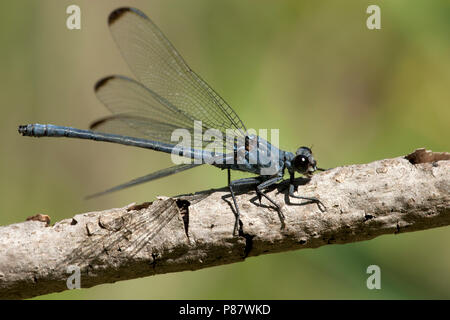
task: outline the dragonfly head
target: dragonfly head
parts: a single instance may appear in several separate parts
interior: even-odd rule
[[[307,147],[303,146],[298,149],[292,163],[296,171],[304,175],[309,176],[315,171],[317,170],[316,163],[316,161],[313,156],[311,149]]]

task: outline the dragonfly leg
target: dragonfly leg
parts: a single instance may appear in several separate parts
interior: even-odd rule
[[[307,201],[300,204],[303,204],[316,203],[321,211],[324,212],[326,211],[326,208],[322,202],[318,199],[314,197],[310,197],[298,196],[294,194],[295,188],[295,186],[293,180],[293,176],[291,176],[289,188],[289,197],[291,197],[297,199],[307,200]]]
[[[282,180],[282,177],[278,176],[269,179],[261,183],[257,186],[257,193],[260,197],[262,196],[264,197],[272,203],[277,209],[278,214],[281,224],[281,229],[285,229],[285,219],[284,215],[281,210],[281,207],[273,200],[265,194],[263,190],[268,187]]]
[[[236,210],[235,223],[233,231],[233,235],[235,236],[237,235],[239,219],[240,219],[240,213],[239,208],[237,204],[231,181],[231,173],[229,168],[228,171],[228,183],[229,189],[232,197],[233,203],[234,201],[234,206]]]
[[[231,181],[231,172],[229,168],[228,170],[228,184],[229,188],[233,201],[236,212],[236,218],[233,233],[233,235],[237,235],[238,231],[240,215],[240,212],[239,207],[236,200],[235,195],[233,188],[233,187],[237,187],[249,185],[256,185],[260,183],[260,180],[256,178],[245,178],[233,181]]]

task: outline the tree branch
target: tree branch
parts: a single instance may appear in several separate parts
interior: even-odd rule
[[[231,198],[227,189],[215,190],[171,198],[159,198],[155,202],[98,212],[84,213],[47,227],[47,216],[35,216],[29,221],[0,227],[0,298],[27,298],[39,295],[67,290],[66,280],[72,273],[67,271],[69,266],[79,266],[81,274],[81,287],[86,288],[100,284],[164,273],[198,269],[242,261],[248,256],[307,248],[315,248],[326,244],[345,243],[368,240],[383,234],[394,234],[450,225],[449,191],[450,187],[450,153],[433,153],[420,149],[408,156],[378,161],[367,164],[341,167],[316,174],[311,180],[299,179],[298,195],[318,197],[328,209],[322,213],[316,204],[299,205],[294,199],[288,204],[287,183],[281,183],[267,193],[280,204],[286,218],[286,227],[282,231],[276,210],[263,199],[261,206],[253,189],[237,195],[237,200],[241,210],[239,237],[232,235],[235,218]]]

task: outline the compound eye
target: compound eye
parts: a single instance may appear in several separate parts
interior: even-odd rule
[[[300,172],[307,172],[309,164],[308,158],[304,156],[300,155],[299,155],[294,158],[294,167]]]

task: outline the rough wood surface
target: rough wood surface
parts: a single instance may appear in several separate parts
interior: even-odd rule
[[[84,213],[48,226],[46,217],[31,217],[26,222],[0,227],[0,298],[27,298],[39,295],[67,290],[66,280],[73,273],[68,271],[69,266],[79,266],[81,273],[81,287],[86,288],[100,284],[164,273],[191,270],[241,261],[250,256],[304,248],[315,248],[326,244],[345,243],[368,240],[383,234],[391,234],[447,226],[450,222],[449,192],[450,188],[450,157],[448,153],[434,153],[419,149],[411,155],[364,164],[336,168],[314,175],[310,181],[299,179],[298,195],[319,197],[328,210],[321,212],[316,204],[300,205],[294,200],[287,204],[287,185],[282,183],[267,193],[281,205],[286,219],[286,228],[282,230],[276,211],[263,199],[261,206],[253,190],[245,190],[237,196],[241,211],[239,236],[232,235],[235,218],[227,188],[172,198],[159,198],[155,202],[96,212]]]

